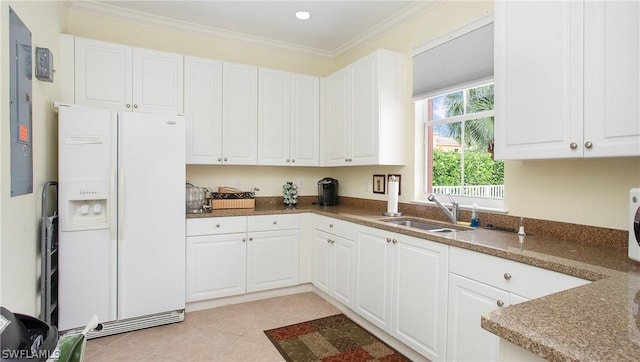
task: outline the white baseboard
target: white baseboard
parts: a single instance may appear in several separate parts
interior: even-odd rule
[[[186,313],[207,309],[259,300],[264,299],[288,295],[303,293],[312,291],[312,285],[309,283],[283,288],[240,295],[187,303],[185,309]]]

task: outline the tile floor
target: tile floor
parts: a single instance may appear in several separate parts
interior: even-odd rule
[[[262,331],[302,322],[340,313],[340,311],[312,292],[293,295],[273,298],[193,312],[187,313],[184,322],[88,340],[85,352],[85,361],[224,361],[284,361]]]

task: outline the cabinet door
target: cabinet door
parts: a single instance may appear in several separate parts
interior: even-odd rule
[[[183,91],[184,87],[183,62],[183,55],[146,49],[133,48],[133,105],[134,111],[154,113],[183,114]]]
[[[392,276],[391,271],[392,255],[391,239],[386,236],[391,233],[369,228],[361,228],[357,231],[356,270],[356,312],[366,319],[386,332],[390,332],[391,298],[391,290]]]
[[[497,1],[495,5],[495,159],[537,159],[582,157],[583,93],[583,4],[578,1]],[[575,142],[575,148],[570,147]]]
[[[186,301],[190,302],[235,295],[244,294],[246,287],[246,234],[233,234],[187,237],[186,256]]]
[[[325,84],[325,88],[327,91],[326,100],[328,108],[326,118],[323,123],[324,128],[321,136],[323,140],[322,144],[324,157],[323,164],[326,166],[345,166],[350,155],[349,146],[349,124],[348,126],[349,115],[348,68],[344,68],[328,77]]]
[[[222,159],[222,62],[218,61],[186,56],[185,61],[185,105],[186,131],[186,164],[220,164]]]
[[[398,243],[394,245],[394,277],[393,281],[394,289],[392,335],[433,361],[440,360],[445,360],[446,342],[446,323],[448,280],[448,245],[400,235],[396,235]]]
[[[132,47],[75,37],[75,103],[80,104],[122,110],[130,110],[132,99]]]
[[[291,164],[299,166],[318,166],[319,164],[319,96],[319,77],[296,74],[291,75],[291,102],[290,125],[290,134],[289,139]]]
[[[351,156],[352,160],[350,164],[356,165],[377,164],[378,148],[378,123],[379,119],[378,104],[378,60],[377,53],[358,61],[350,66],[350,71],[351,126],[352,132],[350,133],[351,149]]]
[[[299,230],[279,230],[275,231],[255,232],[248,234],[247,265],[247,292],[252,292],[296,285],[298,284],[299,257]]]
[[[585,85],[584,144],[584,157],[640,156],[640,76],[640,4],[636,1],[587,1],[585,5]],[[591,143],[592,147],[586,148],[587,142]]]
[[[290,164],[290,149],[289,145],[290,131],[290,106],[291,96],[290,77],[289,73],[285,72],[261,68],[259,71],[259,90],[258,101],[259,105],[258,118],[258,164],[263,165],[277,165],[281,166]]]
[[[331,295],[336,299],[348,307],[352,308],[354,303],[354,296],[355,290],[354,286],[355,278],[354,276],[355,244],[352,240],[348,240],[337,236],[331,236],[332,255],[330,267],[331,271]]]
[[[253,165],[257,164],[257,67],[224,62],[223,67],[223,127],[222,131],[223,149],[223,163],[243,165],[248,164]]]
[[[481,328],[481,316],[500,307],[496,304],[500,301],[504,304],[508,303],[509,293],[499,289],[450,273],[449,280],[448,324],[447,339],[447,360],[456,361],[497,361],[499,337]]]
[[[331,273],[332,254],[333,248],[331,242],[331,235],[321,231],[316,230],[314,234],[314,250],[313,254],[314,262],[314,269],[313,284],[319,289],[329,295],[331,294],[330,286],[331,280]]]

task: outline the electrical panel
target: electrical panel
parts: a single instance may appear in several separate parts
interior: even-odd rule
[[[32,131],[32,56],[31,33],[14,11],[10,8],[10,115],[11,181],[11,197],[33,193],[33,147],[32,142],[33,138]]]

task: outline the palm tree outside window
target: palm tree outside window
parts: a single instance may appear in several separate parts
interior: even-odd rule
[[[435,96],[427,99],[427,111],[425,125],[426,148],[425,153],[425,191],[437,193],[488,199],[504,199],[504,166],[502,161],[493,160],[494,139],[493,83]]]

